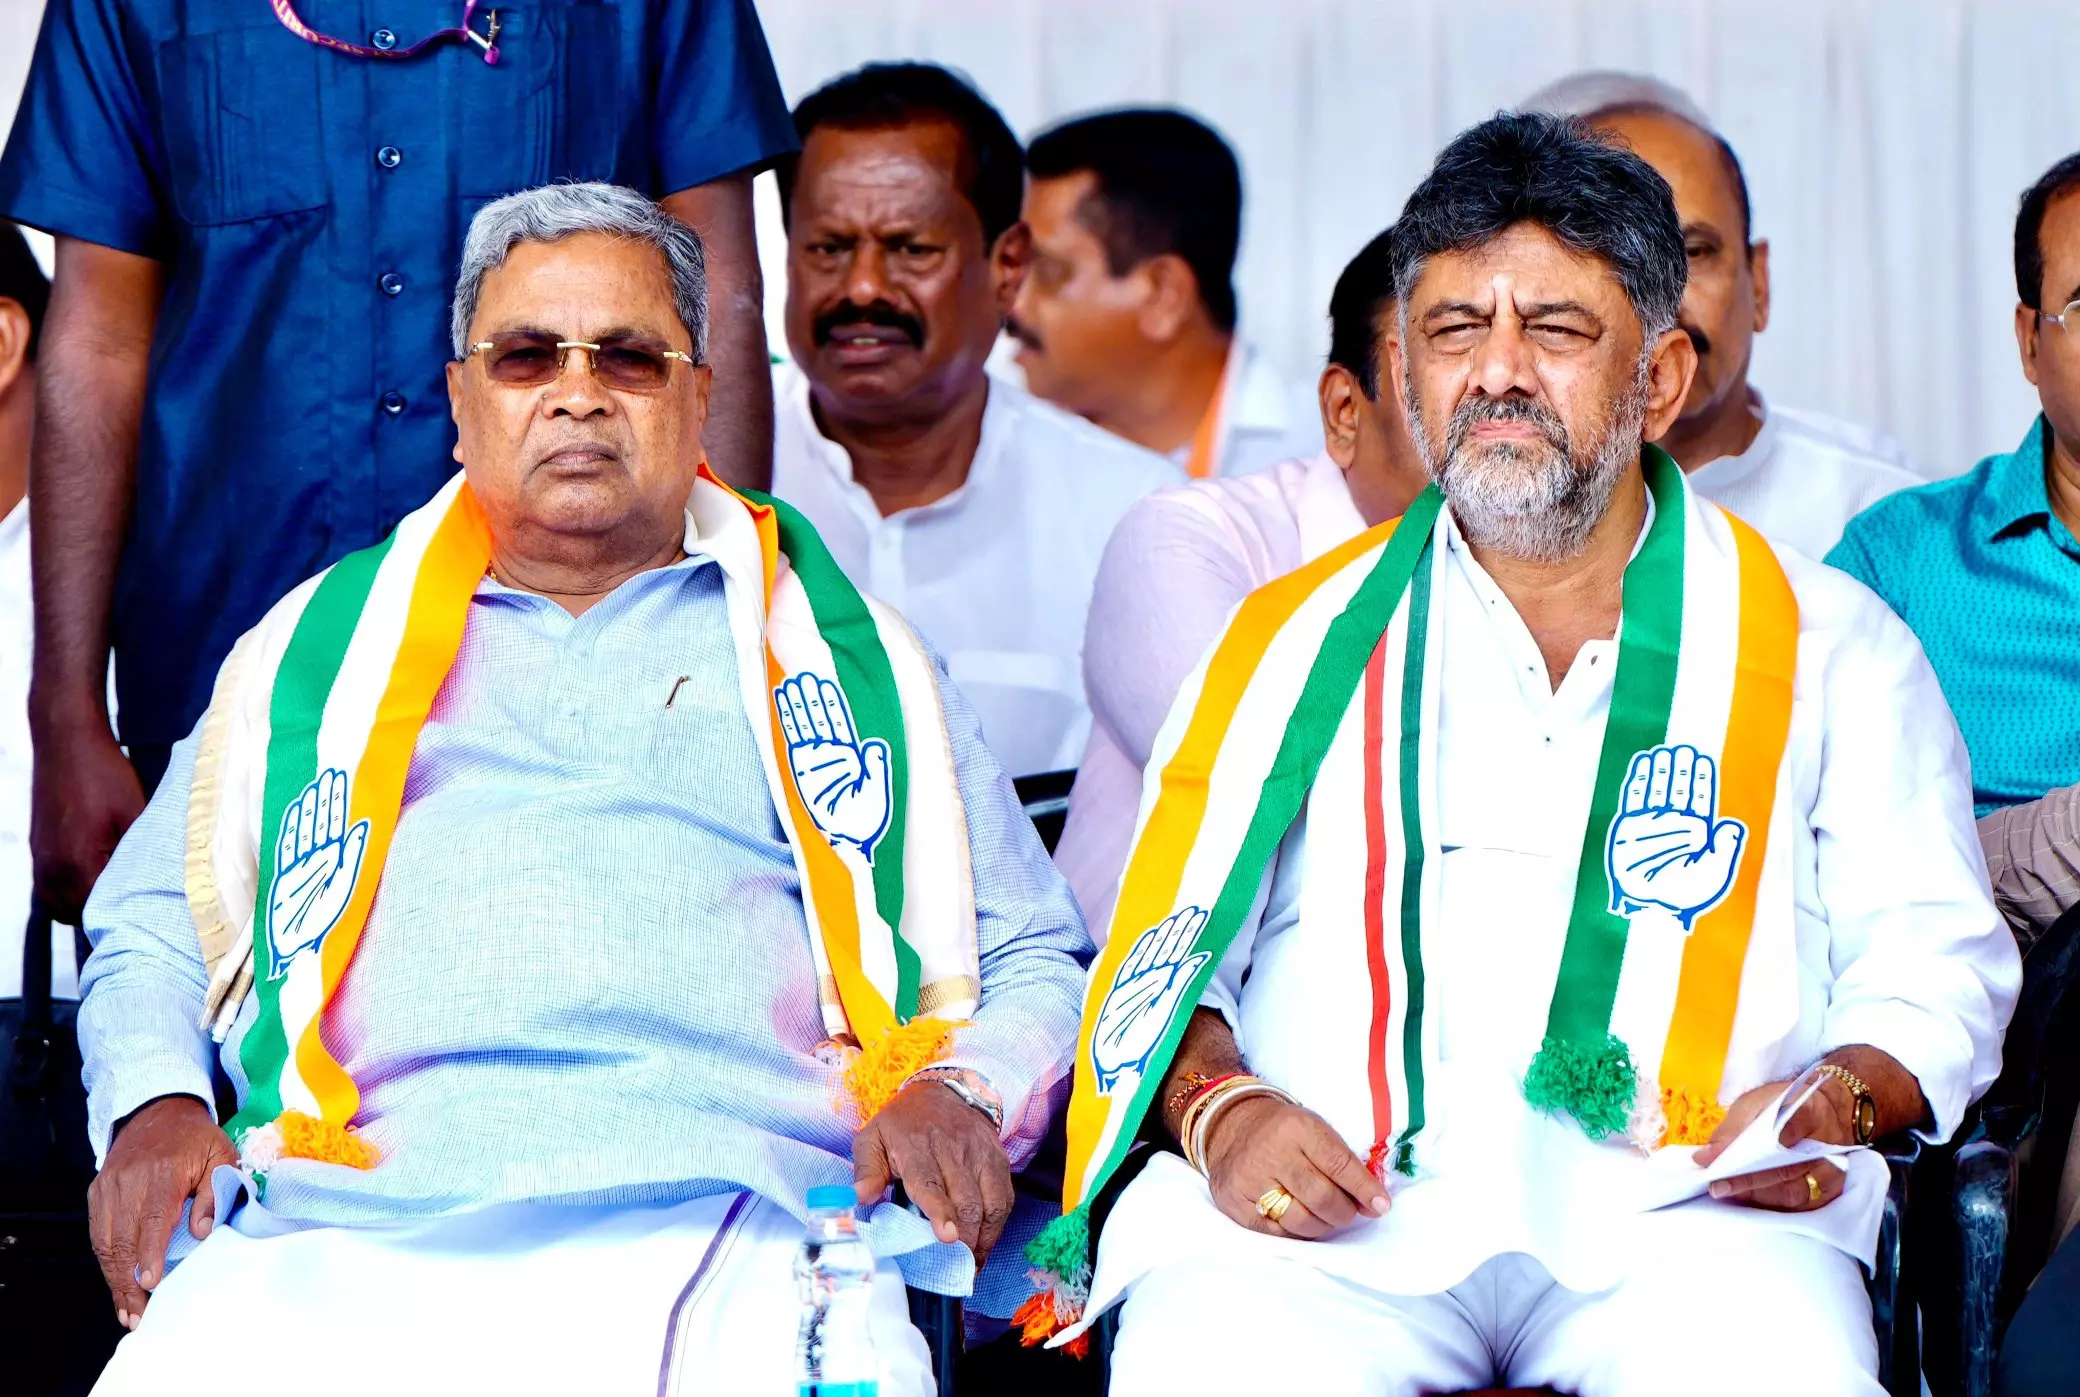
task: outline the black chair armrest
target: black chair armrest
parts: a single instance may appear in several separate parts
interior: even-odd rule
[[[1878,1141],[1875,1146],[1887,1163],[1889,1178],[1874,1266],[1869,1286],[1881,1384],[1894,1397],[1920,1397],[1920,1338],[1915,1301],[1908,1284],[1906,1257],[1906,1219],[1913,1194],[1912,1179],[1921,1154],[1919,1140],[1904,1134]]]
[[[1987,1397],[1991,1392],[2001,1326],[2001,1295],[2008,1262],[2011,1222],[2018,1181],[2016,1155],[2006,1144],[1982,1137],[1958,1149],[1954,1166],[1953,1221],[1957,1234],[1957,1270],[1959,1313],[1958,1356],[1962,1391],[1968,1397]]]
[[[931,1357],[939,1397],[954,1397],[955,1366],[965,1346],[965,1316],[961,1298],[909,1287],[906,1294],[911,1321],[923,1337]],[[901,1183],[897,1180],[891,1197],[897,1205],[921,1217],[923,1211],[909,1199]]]
[[[1074,769],[1024,775],[1014,780],[1014,788],[1020,801],[1049,854],[1053,854],[1064,827],[1070,794],[1077,774]]]

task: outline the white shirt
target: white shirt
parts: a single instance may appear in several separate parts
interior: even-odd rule
[[[943,499],[883,518],[868,491],[854,480],[849,455],[820,432],[811,413],[808,380],[793,364],[774,367],[776,422],[774,492],[807,515],[854,584],[897,609],[946,660],[950,675],[979,713],[986,743],[1012,776],[1075,767],[1090,729],[1081,668],[1082,637],[1098,562],[1113,527],[1136,499],[1181,479],[1178,471],[1160,458],[1045,403],[1001,379],[992,379],[978,447],[966,482]]]
[[[1927,483],[1910,468],[1901,446],[1883,434],[1820,413],[1770,405],[1752,388],[1764,425],[1747,450],[1738,456],[1722,457],[1689,472],[1690,483],[1704,496],[1745,520],[1770,539],[1784,543],[1813,559],[1821,559],[1839,541],[1847,521],[1889,493]]]
[[[0,999],[20,993],[22,936],[31,903],[32,867],[28,838],[30,817],[32,758],[27,712],[32,653],[32,614],[27,501],[23,499],[0,522]],[[55,992],[62,997],[77,997],[77,978],[70,927],[52,928]]]
[[[1884,1190],[1883,1167],[1860,1155],[1843,1199],[1811,1214],[1771,1214],[1704,1199],[1646,1215],[1627,1203],[1635,1157],[1528,1108],[1518,1082],[1540,1041],[1566,934],[1581,840],[1610,701],[1617,641],[1586,643],[1556,693],[1529,629],[1455,534],[1440,590],[1444,642],[1438,776],[1442,935],[1426,938],[1427,1012],[1437,1015],[1441,1059],[1427,1089],[1435,1124],[1416,1139],[1420,1177],[1400,1189],[1387,1219],[1356,1224],[1325,1244],[1261,1237],[1214,1213],[1202,1180],[1160,1158],[1122,1194],[1105,1234],[1092,1298],[1101,1305],[1145,1267],[1199,1251],[1270,1248],[1389,1294],[1436,1294],[1498,1254],[1528,1253],[1571,1289],[1594,1293],[1622,1279],[1640,1248],[1711,1245],[1731,1228],[1788,1228],[1833,1243],[1868,1264]],[[1787,552],[1780,555],[1801,610],[1784,794],[1797,813],[1790,852],[1803,1011],[1783,1043],[1732,1044],[1727,1087],[1736,1091],[1794,1075],[1832,1048],[1862,1042],[1887,1051],[1918,1077],[1940,1140],[1998,1072],[2000,1039],[2020,985],[2019,953],[1992,904],[1975,830],[1965,748],[1928,663],[1910,632],[1872,593],[1842,573]],[[1324,1072],[1348,1082],[1349,1064],[1324,1064],[1324,986],[1297,950],[1325,930],[1299,919],[1305,816],[1279,850],[1254,938],[1246,922],[1204,1001],[1226,1012],[1252,1069],[1322,1111],[1363,1159],[1372,1120],[1337,1120]]]
[[[1232,341],[1222,383],[1222,400],[1214,476],[1231,477],[1259,472],[1284,461],[1316,457],[1325,447],[1315,384],[1286,379],[1268,357],[1237,334]],[[1007,334],[994,347],[987,367],[996,378],[1024,389],[1026,376],[1017,361],[1018,342]],[[1189,439],[1167,455],[1182,470],[1188,466],[1192,443]]]
[[[1225,477],[1252,474],[1293,458],[1313,458],[1323,450],[1324,440],[1317,399],[1312,387],[1287,380],[1270,360],[1238,334],[1232,340],[1222,386],[1214,475]],[[1191,442],[1168,454],[1182,469],[1188,465]]]

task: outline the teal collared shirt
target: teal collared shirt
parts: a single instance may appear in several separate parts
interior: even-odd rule
[[[1853,519],[1826,560],[1870,586],[1917,633],[1967,741],[1978,813],[2037,798],[2052,789],[2080,782],[2080,542],[2051,510],[2045,471],[2051,428],[2041,415],[2016,451],[1988,457],[1963,476],[1888,496]]]

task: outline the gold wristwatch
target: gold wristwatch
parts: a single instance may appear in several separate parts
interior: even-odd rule
[[[1852,1116],[1856,1145],[1869,1145],[1876,1134],[1877,1120],[1876,1105],[1867,1085],[1861,1078],[1845,1067],[1834,1063],[1817,1064],[1816,1071],[1836,1078],[1852,1093],[1853,1103]]]

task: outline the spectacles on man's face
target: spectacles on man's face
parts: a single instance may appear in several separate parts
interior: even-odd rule
[[[2054,315],[2039,310],[2038,315],[2043,321],[2057,325],[2068,334],[2080,335],[2080,298],[2066,304],[2060,313]]]
[[[609,336],[598,342],[560,340],[548,333],[508,332],[471,345],[465,359],[482,354],[487,376],[495,383],[518,388],[539,387],[561,378],[572,351],[583,351],[595,377],[608,389],[650,393],[664,388],[669,381],[673,360],[692,366],[697,362],[689,355],[653,340],[635,336]]]

